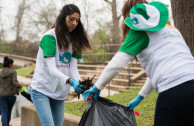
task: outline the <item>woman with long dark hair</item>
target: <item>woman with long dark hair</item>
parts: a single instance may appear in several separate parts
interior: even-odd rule
[[[81,80],[78,70],[77,65],[77,59],[82,59],[82,52],[86,50],[91,48],[88,37],[80,19],[81,15],[80,11],[78,7],[72,4],[68,4],[63,7],[54,24],[51,29],[48,30],[43,36],[40,42],[38,54],[37,53],[36,67],[32,81],[31,86],[31,96],[32,100],[37,112],[42,125],[43,126],[63,126],[64,114],[65,100],[70,90],[71,85],[76,92],[84,92],[83,86],[79,86],[79,80]]]
[[[9,57],[4,57],[3,67],[1,71],[0,72],[0,106],[1,116],[2,126],[9,126],[10,121],[11,119],[11,115],[12,109],[16,101],[16,95],[19,94],[21,87],[18,82],[17,78],[17,74],[15,70],[13,68],[13,63],[14,63],[13,59],[7,58]]]
[[[127,0],[123,7],[123,14],[124,18],[123,25],[123,42],[119,50],[112,59],[106,67],[99,78],[95,85],[90,89],[84,92],[83,96],[85,100],[90,96],[94,95],[94,99],[98,100],[97,99],[101,91],[110,80],[114,78],[124,67],[128,65],[135,56],[144,69],[149,78],[148,78],[139,94],[138,94],[136,98],[131,101],[128,106],[130,110],[131,110],[141,102],[143,98],[148,96],[150,92],[154,89],[159,93],[157,100],[155,113],[154,126],[193,126],[194,124],[194,59],[184,39],[179,30],[167,24],[169,15],[167,6],[165,4],[158,2],[152,2],[148,4],[143,0]]]

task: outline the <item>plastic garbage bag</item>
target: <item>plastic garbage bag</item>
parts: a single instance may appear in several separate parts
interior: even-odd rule
[[[129,108],[125,106],[115,103],[114,102],[110,100],[105,98],[99,97],[97,102],[92,97],[88,104],[85,110],[79,123],[79,126],[137,126],[134,114],[134,112],[129,110]]]
[[[23,96],[28,100],[32,102],[30,94],[28,94],[24,92],[20,92],[22,96]]]

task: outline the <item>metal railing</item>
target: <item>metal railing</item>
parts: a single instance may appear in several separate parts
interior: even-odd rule
[[[115,54],[118,50],[120,48],[121,44],[105,44],[103,45],[93,45],[92,47],[93,49],[88,52],[83,54],[83,58],[86,64],[87,63],[94,63],[103,62],[111,60],[111,59]]]

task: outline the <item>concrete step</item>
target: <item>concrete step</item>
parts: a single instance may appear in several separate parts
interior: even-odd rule
[[[137,83],[131,83],[131,86],[143,86],[145,84],[143,83],[139,83],[135,82]]]
[[[113,90],[116,91],[120,91],[118,92],[123,91],[125,91],[139,87],[141,87],[141,85],[139,86],[128,86],[114,85],[109,85],[111,86],[108,85],[104,88],[107,89]]]
[[[136,81],[138,83],[145,83],[146,80],[145,79],[141,79]]]
[[[82,75],[87,75],[85,76],[89,75],[87,76],[96,75],[96,77],[99,77],[101,75],[102,71],[89,70],[79,69],[79,74]],[[129,77],[129,75],[130,74],[126,73],[121,73],[121,72],[115,76],[115,78],[122,79],[128,79]],[[131,74],[130,76],[133,76],[135,74]]]
[[[138,67],[142,68],[141,64],[140,63],[135,61],[136,62],[132,62],[130,65],[130,67]]]
[[[146,74],[142,77],[141,78],[142,80],[146,80],[147,79],[147,75]]]
[[[79,69],[92,70],[99,71],[103,71],[106,66],[102,65],[88,65],[82,64],[78,64],[78,69],[81,70]],[[129,67],[126,67],[122,69],[121,72],[124,73],[128,73],[129,69]]]
[[[127,79],[119,79],[115,78],[111,80],[110,84],[113,85],[117,85],[128,86],[129,84],[129,80]],[[88,76],[91,80],[92,76],[84,75],[80,75],[82,80],[88,79]],[[95,77],[93,81],[94,84],[96,81],[97,81],[99,77]]]
[[[138,67],[130,67],[130,71],[129,69],[130,75],[131,73],[136,74],[144,68]]]
[[[129,80],[127,79],[114,79],[109,83],[112,85],[118,85],[125,86],[129,86]]]
[[[78,64],[78,69],[81,70],[86,70],[101,71],[102,72],[105,68],[107,66],[99,65],[92,65]],[[133,74],[135,74],[142,70],[142,67],[130,67],[130,68],[129,70],[129,66],[127,66],[123,68],[120,72],[121,73],[129,73],[129,72]]]
[[[140,85],[143,85],[145,81],[144,80],[136,82],[131,82],[131,84],[129,84],[129,80],[127,79],[119,79],[115,78],[110,81],[110,85],[118,85],[123,86],[127,86],[131,85],[129,86],[134,85],[138,85],[136,86]],[[90,80],[93,76],[84,75],[80,75],[82,80],[88,79],[88,76]],[[95,77],[93,81],[94,84],[96,81],[97,81],[99,77]]]

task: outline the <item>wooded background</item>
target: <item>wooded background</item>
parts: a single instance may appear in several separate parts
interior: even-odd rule
[[[121,37],[121,21],[122,19],[121,14],[121,10],[123,3],[124,5],[125,0],[99,0],[95,3],[90,0],[51,0],[43,0],[39,1],[29,0],[15,0],[16,4],[14,10],[15,16],[6,21],[3,19],[2,12],[7,13],[7,11],[13,11],[11,10],[6,10],[3,5],[5,1],[0,0],[0,52],[7,53],[13,53],[17,55],[29,56],[30,57],[36,57],[37,52],[39,43],[39,40],[44,32],[51,27],[59,13],[61,8],[68,3],[73,3],[77,5],[80,9],[82,14],[81,19],[90,38],[93,49],[89,52],[85,52],[83,55],[85,61],[88,62],[106,61],[110,60],[115,53],[119,48],[122,42]],[[194,0],[171,0],[173,18],[171,22],[174,22],[175,27],[179,29],[191,50],[194,56],[194,43],[193,39],[194,33]],[[12,34],[10,39],[9,33]],[[154,0],[148,0],[150,2]]]

